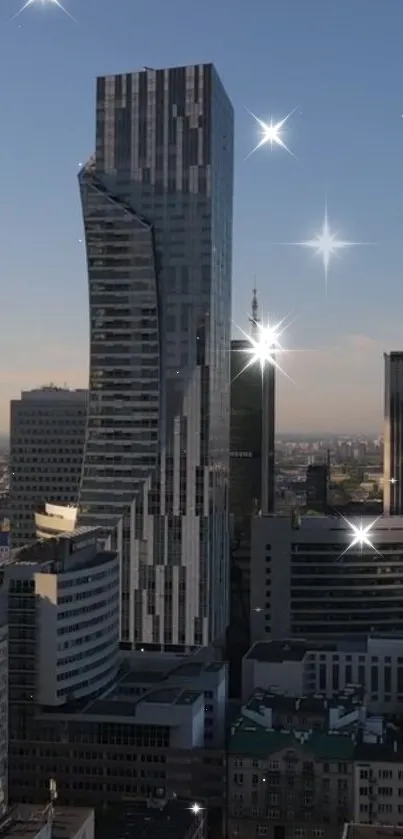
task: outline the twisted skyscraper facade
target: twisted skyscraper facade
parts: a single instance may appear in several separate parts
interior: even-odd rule
[[[212,65],[200,65],[98,78],[96,153],[79,174],[86,237],[90,310],[90,390],[85,453],[80,495],[80,522],[117,529],[121,561],[121,636],[124,641],[166,645],[207,644],[223,635],[227,622],[228,588],[228,503],[230,344],[233,168],[233,108]]]

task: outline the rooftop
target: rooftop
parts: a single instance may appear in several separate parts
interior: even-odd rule
[[[79,550],[93,543],[94,547],[97,545],[97,538],[100,534],[100,527],[83,526],[70,533],[62,533],[52,538],[43,540],[39,539],[32,543],[11,551],[10,559],[4,564],[11,565],[45,565],[64,560],[66,556],[70,556],[74,555],[74,568],[79,567],[78,563],[79,559]],[[98,551],[97,559],[104,554],[110,558],[110,552]],[[82,539],[86,536],[92,538],[85,540]],[[89,561],[87,557],[86,564]]]
[[[364,689],[360,686],[353,686],[335,694],[331,699],[321,694],[309,694],[301,697],[287,696],[259,688],[255,690],[244,707],[257,714],[263,714],[265,709],[270,709],[279,713],[318,714],[325,715],[329,708],[341,708],[345,710],[350,710],[362,704],[364,697]]]
[[[35,806],[30,804],[21,804],[11,808],[0,825],[0,839],[27,839],[34,838],[47,822],[47,808]],[[87,808],[67,807],[55,807],[52,828],[52,836],[56,839],[73,839],[85,822],[91,815],[93,811]]]
[[[196,817],[190,810],[191,802],[172,800],[166,803],[163,809],[147,807],[143,805],[123,804],[108,808],[96,824],[96,839],[130,839],[134,836],[138,839],[185,839],[189,834],[190,828],[200,822],[203,812]]]
[[[377,824],[372,825],[353,823],[345,825],[343,830],[342,839],[386,839],[394,837],[403,838],[403,826],[387,825],[385,826]]]
[[[254,724],[243,716],[232,729],[228,750],[231,755],[241,755],[256,756],[264,759],[273,754],[286,750],[302,750],[309,757],[326,760],[338,760],[347,761],[353,756],[355,744],[353,739],[348,735],[319,732],[277,731]]]
[[[304,640],[296,641],[287,639],[283,641],[261,641],[254,644],[245,656],[246,659],[252,659],[262,663],[280,663],[284,661],[301,661],[309,650],[337,651],[337,645],[334,643],[322,644],[319,642],[309,642]]]
[[[90,702],[81,703],[81,707],[74,702],[63,706],[63,715],[80,711],[91,716],[104,717],[114,716],[125,717],[135,717],[139,704],[162,704],[174,706],[192,705],[203,695],[203,691],[193,691],[178,687],[172,687],[168,686],[163,688],[158,687],[132,699],[123,699],[119,693],[120,685],[116,688],[116,692],[112,691],[106,698],[100,698]],[[55,708],[55,713],[61,710]],[[51,708],[45,710],[52,712]]]

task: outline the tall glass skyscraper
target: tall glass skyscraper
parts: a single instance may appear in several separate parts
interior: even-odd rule
[[[403,352],[395,352],[384,355],[385,367],[384,402],[384,515],[403,515]]]
[[[162,645],[207,644],[223,636],[228,618],[228,502],[233,153],[233,109],[213,65],[207,64],[98,78],[96,152],[79,174],[86,237],[90,309],[90,389],[87,434],[80,498],[80,522],[117,528],[121,559],[122,600],[121,635],[124,641]]]

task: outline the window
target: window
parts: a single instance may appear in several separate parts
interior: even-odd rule
[[[378,795],[384,797],[391,797],[393,793],[393,788],[391,787],[384,787],[380,786],[379,788],[378,786]]]
[[[269,770],[274,771],[278,771],[279,769],[279,762],[278,760],[274,760],[269,762]]]
[[[268,832],[268,826],[266,825],[260,825],[262,824],[258,825],[258,831],[257,829],[258,835],[266,835]]]

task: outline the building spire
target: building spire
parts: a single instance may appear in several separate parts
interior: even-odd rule
[[[251,327],[252,337],[255,337],[257,332],[257,325],[259,321],[258,308],[258,302],[256,284],[256,280],[255,280],[253,289],[252,298],[252,302],[251,315],[250,319]]]

